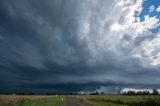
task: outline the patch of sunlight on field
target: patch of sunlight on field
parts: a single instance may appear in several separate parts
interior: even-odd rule
[[[34,100],[26,99],[19,100],[19,101],[15,103],[11,102],[10,102],[6,104],[0,104],[0,106],[62,106],[63,104],[62,100],[62,96],[54,96],[56,97],[43,98]]]

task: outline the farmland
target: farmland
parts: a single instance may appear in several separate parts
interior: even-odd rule
[[[0,106],[62,106],[63,102],[62,104],[61,98],[63,97],[59,96],[21,96],[5,95],[1,95],[0,98]]]
[[[148,96],[120,96],[122,95],[113,96],[109,95],[111,96],[97,96],[93,95],[95,96],[91,96],[79,97],[82,98],[86,98],[84,99],[91,103],[94,106],[160,106],[160,96],[150,96],[152,95]]]
[[[152,96],[154,95],[146,96],[135,96],[109,95],[78,95],[60,96],[25,96],[7,95],[1,95],[0,98],[0,106],[160,106],[160,96]]]

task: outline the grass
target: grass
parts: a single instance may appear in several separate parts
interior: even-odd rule
[[[63,103],[62,103],[60,95],[59,97],[55,97],[42,99],[36,100],[30,100],[22,101],[19,103],[17,103],[21,105],[19,106],[62,106]]]
[[[35,99],[25,99],[27,98],[23,99],[17,100],[17,102],[13,101],[5,102],[6,103],[2,102],[1,101],[0,106],[62,106],[63,104],[61,100],[62,98],[62,96],[56,96],[54,97],[43,98]]]
[[[95,106],[160,106],[160,96],[84,96],[86,97],[82,97],[84,98],[88,101]]]
[[[74,96],[77,98],[82,102],[86,101],[92,104],[94,105],[92,106],[160,106],[160,96],[152,96],[154,95],[146,96],[119,96],[121,95],[109,96],[105,95],[103,96],[99,96],[93,95],[95,96]],[[8,96],[0,96],[0,106],[61,106],[63,105],[62,98],[64,96],[12,96],[6,95]]]
[[[98,101],[100,100],[96,101],[95,100],[90,102],[93,106],[128,106],[124,104],[118,104],[110,102],[102,101]]]

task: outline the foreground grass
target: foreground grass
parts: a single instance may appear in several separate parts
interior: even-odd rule
[[[117,104],[109,102],[103,101],[91,101],[90,103],[94,106],[127,106],[129,105],[121,104]]]
[[[62,96],[54,96],[56,97],[52,97],[39,99],[34,100],[26,99],[19,100],[19,101],[15,103],[14,101],[11,101],[7,103],[0,103],[0,106],[62,106],[63,104],[62,100]]]
[[[82,98],[86,98],[87,102],[88,101],[95,106],[160,106],[160,96],[86,96]]]

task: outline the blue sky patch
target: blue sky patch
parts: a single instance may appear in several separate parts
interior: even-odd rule
[[[147,0],[144,1],[142,7],[143,5],[143,9],[140,15],[139,16],[141,21],[144,21],[144,16],[147,15],[152,16],[150,17],[157,16],[155,17],[160,18],[160,12],[159,14],[156,10],[160,5],[160,0],[148,0],[146,1]],[[153,12],[149,12],[149,7],[153,5],[155,8],[155,10]]]
[[[156,16],[156,18],[160,19],[160,12],[157,12],[157,9],[160,5],[160,0],[144,0],[143,5],[142,3],[143,9],[141,13],[141,14],[138,15],[138,13],[136,13],[136,17],[140,17],[140,21],[143,22],[145,18],[143,18],[147,15],[150,15],[148,16],[152,17]],[[159,31],[160,27],[152,29],[150,29],[148,30],[154,33],[160,32]],[[150,6],[154,6],[154,11],[150,12],[150,8],[149,10]]]

